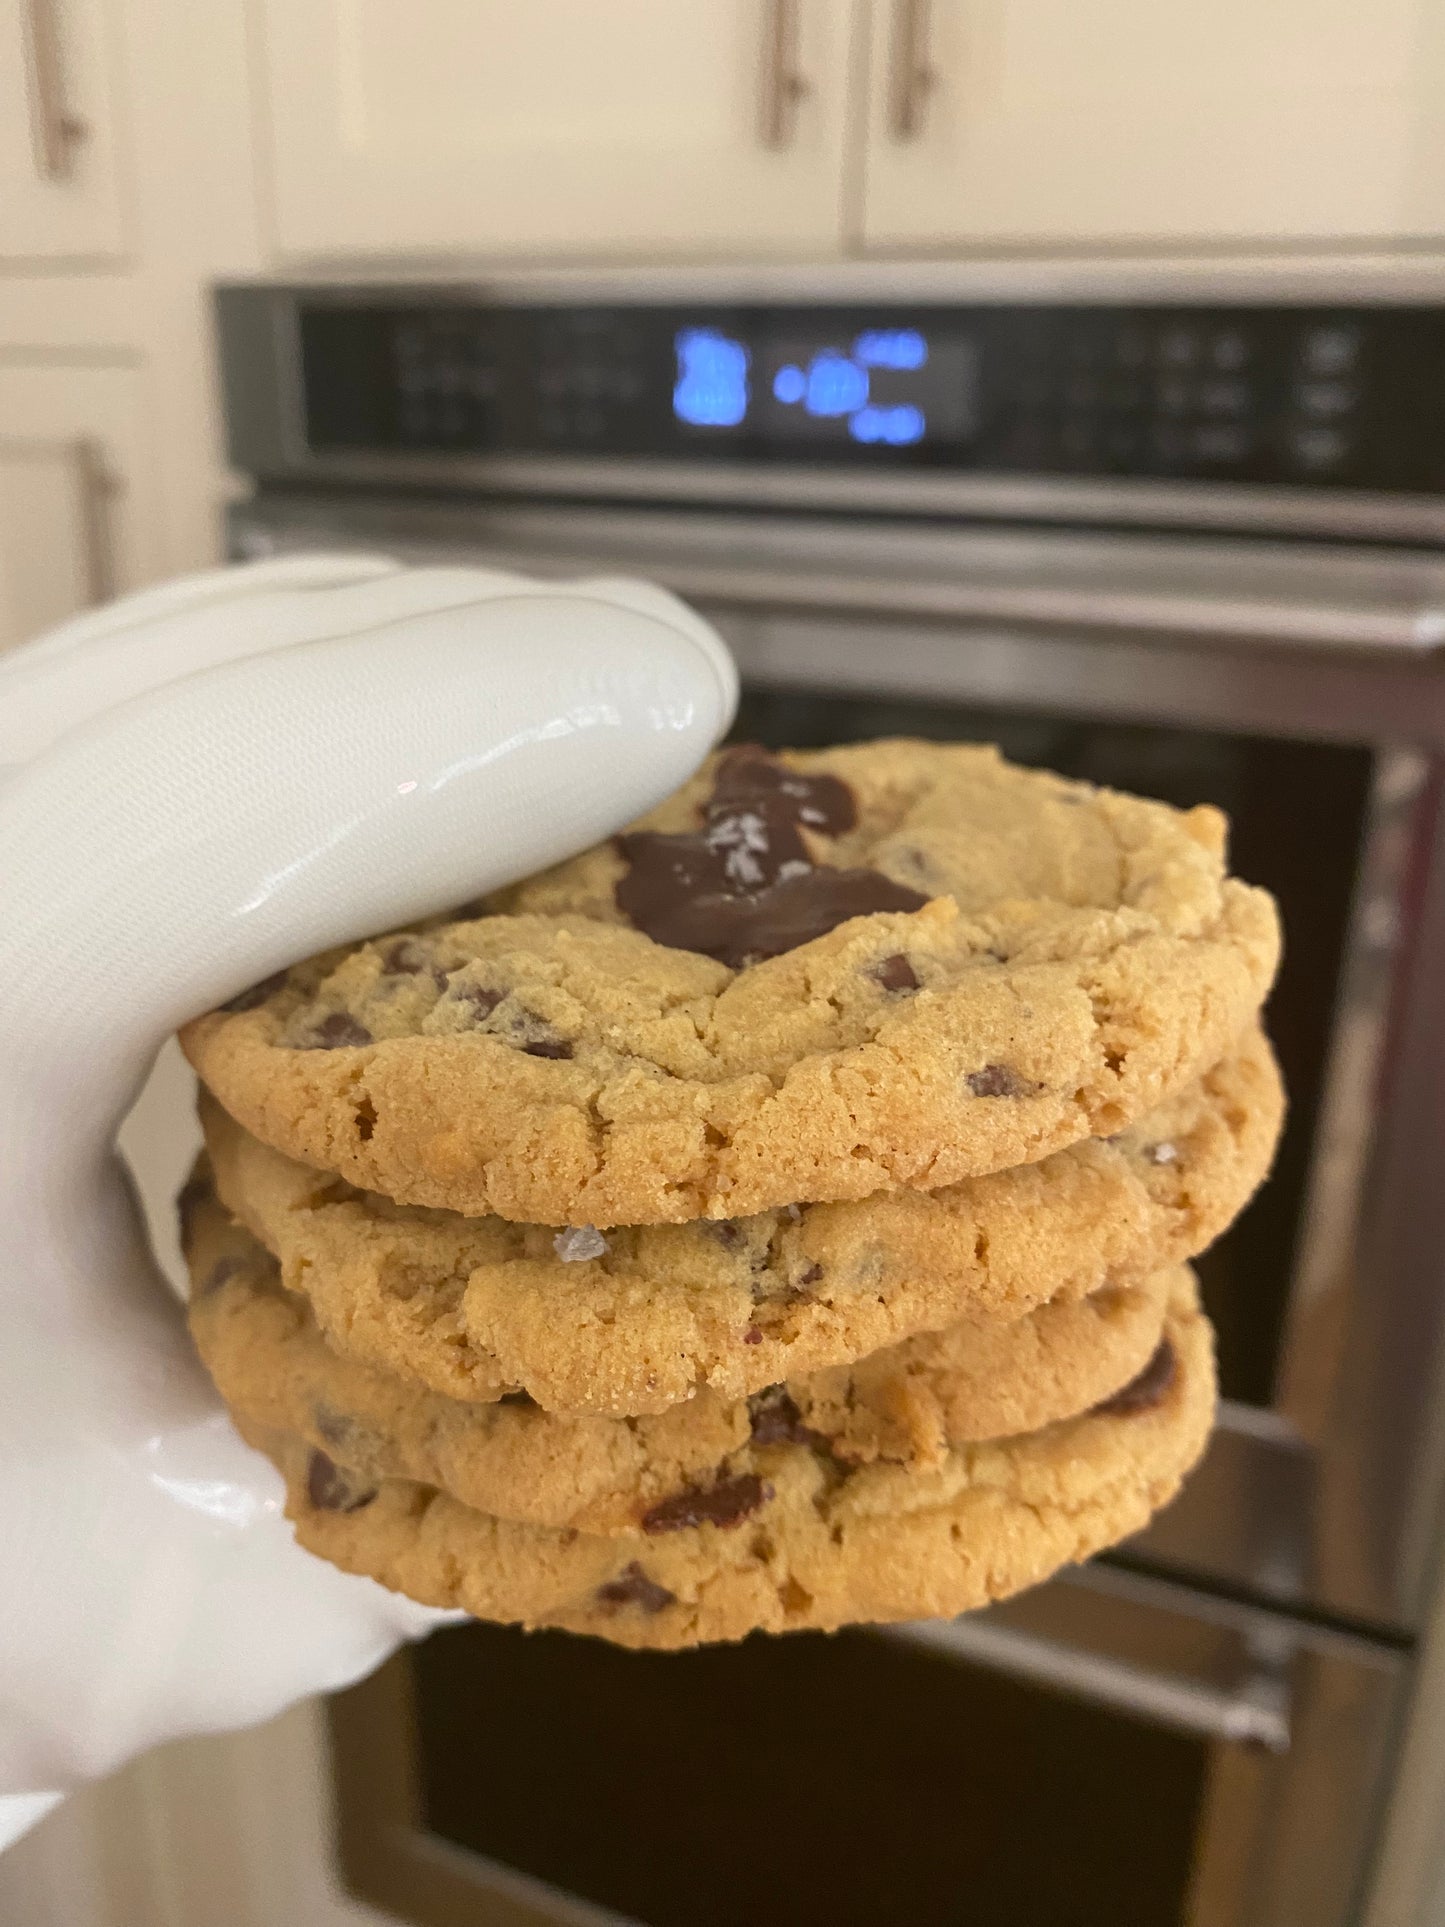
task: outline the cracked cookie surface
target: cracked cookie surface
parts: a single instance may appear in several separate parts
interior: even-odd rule
[[[332,952],[184,1027],[189,1058],[232,1114],[272,1147],[402,1202],[561,1226],[674,1223],[944,1184],[1040,1159],[1074,1141],[1115,1133],[1215,1063],[1260,1007],[1277,965],[1278,928],[1269,896],[1226,876],[1223,817],[1208,807],[1187,812],[1012,766],[984,747],[887,741],[812,753],[726,752],[628,834],[490,899],[485,913]]]
[[[820,1454],[838,1472],[871,1463],[937,1468],[953,1446],[1032,1430],[1087,1410],[1137,1378],[1158,1348],[1173,1274],[1159,1273],[1131,1288],[1107,1286],[1080,1302],[1049,1305],[1010,1324],[964,1324],[875,1354],[860,1364],[765,1388],[749,1400],[730,1402],[706,1391],[664,1414],[632,1420],[549,1413],[515,1392],[488,1404],[458,1402],[335,1353],[320,1336],[305,1299],[283,1290],[274,1259],[213,1198],[197,1190],[187,1211],[186,1254],[192,1277],[190,1325],[198,1350],[227,1404],[254,1424],[300,1437],[365,1482],[398,1476],[436,1486],[468,1506],[506,1518],[597,1533],[646,1535],[692,1492],[747,1492],[767,1477],[778,1446],[790,1443]]]
[[[544,1407],[613,1416],[658,1413],[706,1388],[729,1402],[967,1318],[1012,1321],[1046,1301],[1085,1298],[1105,1282],[1128,1283],[1198,1253],[1226,1227],[1264,1176],[1278,1135],[1284,1099],[1265,1038],[1255,1030],[1203,1078],[1110,1141],[1089,1139],[1041,1161],[930,1193],[903,1191],[852,1203],[799,1206],[736,1220],[606,1230],[530,1226],[394,1204],[271,1151],[204,1098],[201,1116],[222,1201],[280,1260],[284,1284],[307,1297],[333,1349],[457,1399],[487,1401],[519,1388]]]
[[[840,1477],[818,1454],[782,1444],[746,1489],[694,1494],[648,1537],[632,1538],[557,1530],[498,1519],[422,1483],[392,1478],[375,1483],[300,1440],[239,1417],[241,1431],[282,1468],[299,1543],[346,1570],[366,1574],[427,1604],[463,1608],[477,1617],[591,1633],[631,1647],[677,1648],[769,1631],[954,1615],[1019,1590],[1138,1531],[1172,1496],[1207,1442],[1215,1399],[1211,1337],[1186,1276],[1173,1289],[1161,1349],[1135,1395],[1034,1433],[953,1450],[931,1470],[872,1464]]]

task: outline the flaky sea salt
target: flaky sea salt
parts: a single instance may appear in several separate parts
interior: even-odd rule
[[[589,1226],[569,1227],[558,1232],[554,1239],[554,1249],[561,1262],[578,1262],[596,1259],[608,1251],[607,1239],[594,1227]]]

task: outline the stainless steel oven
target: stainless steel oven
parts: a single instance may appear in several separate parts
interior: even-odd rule
[[[231,519],[237,555],[324,543],[567,573],[641,573],[677,589],[719,624],[744,672],[739,735],[794,745],[893,733],[995,740],[1017,759],[1231,813],[1237,867],[1281,898],[1288,952],[1270,1015],[1293,1104],[1273,1181],[1202,1266],[1220,1341],[1224,1406],[1207,1460],[1173,1508],[1116,1555],[991,1612],[950,1623],[656,1659],[480,1627],[447,1632],[334,1705],[342,1863],[356,1889],[415,1922],[621,1920],[690,1927],[784,1914],[792,1920],[1296,1927],[1422,1919],[1434,1826],[1445,1819],[1445,1748],[1432,1743],[1441,1510],[1445,1497],[1445,844],[1445,283],[1366,302],[1343,281],[1193,282],[1140,270],[1040,276],[890,269],[838,277],[687,278],[222,290],[219,311],[233,460],[254,485]]]

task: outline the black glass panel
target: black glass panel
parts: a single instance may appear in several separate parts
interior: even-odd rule
[[[1445,487],[1445,309],[1235,306],[1231,308],[904,305],[495,307],[420,288],[408,300],[303,296],[298,303],[309,448],[468,454],[655,455],[693,459],[1288,484],[1308,488],[1437,491]]]
[[[424,1809],[429,1831],[651,1927],[1099,1927],[1176,1927],[1181,1920],[1206,1758],[1202,1745],[866,1632],[767,1639],[673,1655],[630,1654],[587,1639],[472,1625],[438,1633],[413,1656]]]
[[[1331,1022],[1371,773],[1371,753],[1363,748],[984,710],[871,696],[821,696],[814,691],[756,690],[745,691],[734,733],[736,739],[803,748],[890,735],[997,742],[1010,759],[1163,799],[1180,807],[1213,802],[1232,818],[1231,861],[1240,875],[1271,890],[1280,901],[1286,938],[1283,967],[1266,1019],[1290,1091],[1290,1112],[1272,1178],[1236,1224],[1199,1262],[1206,1303],[1218,1332],[1222,1392],[1229,1398],[1267,1404],[1271,1392],[1330,1040]]]

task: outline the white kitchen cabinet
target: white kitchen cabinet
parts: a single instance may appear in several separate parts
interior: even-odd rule
[[[1256,0],[1090,0],[873,0],[863,234],[870,251],[1007,244],[1057,246],[1379,242],[1445,231],[1445,183],[1438,126],[1445,36],[1430,0]]]
[[[571,258],[646,251],[685,255],[723,251],[836,253],[841,250],[849,60],[857,5],[847,0],[438,0],[254,0],[261,15],[277,241],[286,257],[484,255]]]
[[[0,356],[0,646],[9,646],[78,608],[165,574],[163,531],[143,368],[41,362]]]
[[[112,34],[103,0],[0,0],[0,261],[105,260],[123,252],[122,214],[115,117]]]
[[[0,437],[0,651],[19,643],[101,598],[105,590],[98,541],[103,482],[91,445],[82,438],[60,442]]]

